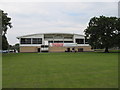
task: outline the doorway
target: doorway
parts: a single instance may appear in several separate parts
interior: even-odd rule
[[[67,48],[67,52],[70,52],[70,48]]]
[[[40,52],[40,48],[38,48],[38,52]]]

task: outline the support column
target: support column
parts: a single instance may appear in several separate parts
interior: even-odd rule
[[[53,37],[53,44],[54,42],[54,35]]]
[[[63,44],[64,42],[64,34],[63,36]]]
[[[32,45],[33,38],[31,38],[31,43]]]
[[[84,45],[85,43],[85,38],[84,40]]]
[[[19,43],[21,47],[21,38],[19,38]]]
[[[73,35],[73,43],[77,43],[75,42],[76,40],[75,39],[75,35]]]
[[[45,34],[42,34],[42,44],[45,44],[45,40],[44,42],[45,38]]]

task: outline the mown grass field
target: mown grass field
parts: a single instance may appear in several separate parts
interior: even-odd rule
[[[117,88],[118,86],[118,54],[116,53],[102,53],[88,52],[84,52],[82,53],[20,53],[12,54],[14,53],[8,54],[3,54],[3,83],[2,81],[3,88]]]

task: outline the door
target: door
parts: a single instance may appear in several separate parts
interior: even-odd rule
[[[38,48],[38,52],[40,52],[40,48]]]
[[[67,48],[67,52],[70,52],[70,48]]]

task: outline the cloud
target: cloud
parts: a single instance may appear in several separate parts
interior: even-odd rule
[[[117,2],[77,2],[46,2],[48,3],[42,2],[29,2],[31,3],[26,2],[20,3],[15,2],[11,2],[9,3],[0,3],[0,5],[1,9],[8,13],[9,15],[12,19],[13,28],[9,30],[7,36],[10,43],[11,44],[15,44],[17,41],[16,37],[19,36],[27,34],[35,33],[54,32],[59,32],[74,33],[78,33],[83,34],[84,29],[86,28],[89,21],[93,16],[98,16],[102,15],[111,16],[116,16],[118,15],[117,10]]]

